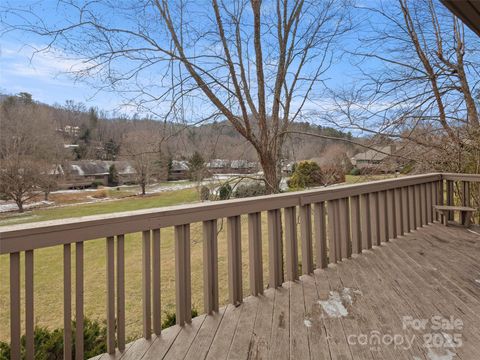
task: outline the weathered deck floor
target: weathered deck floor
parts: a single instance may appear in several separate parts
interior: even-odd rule
[[[102,355],[101,359],[115,358],[132,359],[339,359],[408,359],[445,360],[456,359],[471,360],[480,359],[480,231],[446,227],[436,224],[421,229],[324,270],[316,271],[314,276],[302,276],[301,281],[285,284],[279,289],[266,291],[264,296],[247,298],[240,307],[228,306],[213,316],[199,316],[189,325],[182,328],[175,326],[164,331],[161,336],[148,341],[141,339],[129,344],[125,352],[114,356]],[[402,320],[404,316],[420,320],[428,320],[424,329],[416,330],[410,324],[404,328]],[[435,329],[439,318],[457,321],[454,329]],[[460,347],[436,348],[435,344],[446,345],[452,336],[463,343]],[[333,312],[343,313],[337,298],[340,298],[348,313],[340,318],[332,316]],[[330,303],[318,303],[330,299]]]

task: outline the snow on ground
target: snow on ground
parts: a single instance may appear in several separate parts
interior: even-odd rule
[[[12,211],[16,211],[18,210],[18,206],[14,203],[8,202],[10,203],[0,203],[0,213],[3,213]],[[26,204],[24,205],[24,209],[30,209],[38,207],[45,206],[53,205],[55,203],[51,201],[39,201],[41,202],[37,202]]]
[[[354,300],[355,296],[363,294],[358,289],[343,288],[340,292],[336,291],[330,291],[328,299],[324,301],[320,300],[318,302],[328,317],[338,318],[348,316],[348,311],[346,307],[352,305]]]

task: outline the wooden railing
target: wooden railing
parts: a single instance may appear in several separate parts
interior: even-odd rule
[[[244,296],[242,284],[241,231],[241,215],[248,215],[248,235],[250,291],[252,295],[262,294],[264,286],[261,212],[268,212],[268,286],[279,287],[285,280],[292,281],[299,278],[299,260],[302,274],[311,274],[315,268],[325,268],[328,264],[337,262],[418,228],[437,220],[432,205],[445,203],[454,203],[453,186],[457,181],[462,184],[464,203],[470,202],[469,183],[480,181],[480,176],[434,173],[358,184],[244,199],[195,204],[29,224],[0,227],[0,254],[10,254],[10,321],[11,359],[21,359],[21,291],[23,287],[25,308],[26,358],[34,359],[34,273],[33,268],[35,249],[63,245],[64,359],[70,359],[72,355],[72,286],[75,287],[75,354],[77,359],[83,358],[84,280],[84,241],[106,238],[107,348],[109,353],[125,349],[125,234],[142,232],[142,280],[143,336],[147,339],[161,331],[160,274],[160,228],[174,227],[175,258],[176,320],[181,326],[191,321],[191,292],[190,223],[203,222],[203,262],[204,312],[209,313],[219,311],[217,224],[218,219],[227,218],[228,285],[230,304],[240,304]],[[20,253],[25,252],[24,287],[21,282]],[[297,212],[300,220],[301,255],[299,259],[297,233]],[[72,285],[72,246],[75,246],[75,278]]]

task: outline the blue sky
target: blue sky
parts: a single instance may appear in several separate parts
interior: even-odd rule
[[[35,100],[49,104],[64,104],[66,100],[72,100],[84,103],[88,106],[95,106],[111,113],[116,112],[132,114],[135,110],[121,104],[125,101],[119,95],[112,92],[100,91],[95,87],[74,79],[68,72],[78,64],[78,60],[67,59],[67,55],[58,50],[51,52],[34,54],[34,49],[44,47],[46,39],[17,31],[3,34],[0,38],[0,93],[13,94],[20,92],[30,92]],[[355,82],[356,71],[351,64],[350,59],[345,56],[336,60],[324,76],[329,87],[347,86]],[[62,13],[62,9],[56,7],[57,0],[48,0],[34,3],[40,5],[42,20],[49,24],[63,23],[71,14]],[[352,49],[357,45],[356,39],[364,30],[361,24],[362,15],[358,14],[356,20],[358,28],[341,44]],[[119,21],[128,21],[107,12],[107,22],[115,23]],[[14,0],[9,3],[15,5],[20,4],[19,0]],[[370,21],[377,21],[370,15]],[[129,6],[129,0],[123,3]],[[371,4],[378,0],[371,0]]]

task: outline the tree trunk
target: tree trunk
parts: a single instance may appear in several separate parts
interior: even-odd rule
[[[44,194],[44,200],[47,201],[48,201],[49,193],[50,192],[45,191]]]
[[[141,189],[142,191],[141,195],[145,195],[146,193],[146,184],[142,182],[140,185],[141,185]]]
[[[17,205],[19,210],[18,211],[19,213],[23,213],[24,211],[23,205],[23,201],[21,200],[17,200],[15,201]]]
[[[266,193],[269,194],[280,193],[280,188],[281,174],[279,170],[277,162],[279,161],[275,155],[270,154],[259,154],[260,160],[261,165],[264,173],[264,177],[266,188]]]

